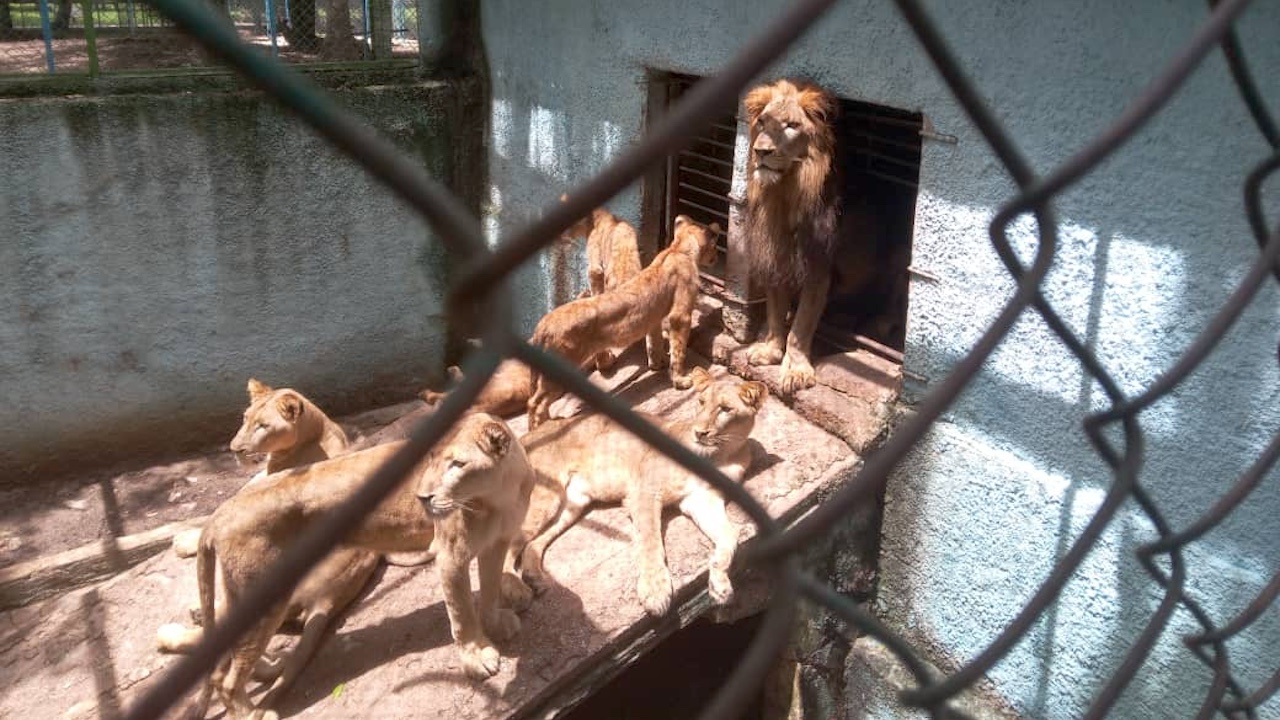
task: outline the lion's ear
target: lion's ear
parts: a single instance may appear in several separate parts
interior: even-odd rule
[[[739,386],[739,395],[743,402],[757,410],[761,407],[768,394],[767,386],[760,382],[756,381],[746,382]]]
[[[801,90],[798,95],[798,103],[810,120],[816,124],[825,125],[834,120],[837,113],[837,105],[834,97],[816,87],[808,87]]]
[[[714,237],[718,236],[723,233],[721,226],[716,222],[714,222],[707,226],[708,232]]]
[[[481,430],[481,447],[489,454],[496,458],[504,457],[509,449],[511,439],[510,434],[503,423],[494,421],[486,423]]]
[[[288,421],[296,421],[301,415],[303,411],[303,406],[301,398],[294,393],[286,393],[281,396],[277,402],[277,408],[281,415]]]
[[[691,380],[693,389],[699,392],[712,382],[713,378],[705,368],[699,367],[694,367],[689,374],[689,379]]]
[[[748,92],[744,98],[743,103],[748,122],[752,125],[758,119],[772,98],[773,90],[770,85],[762,85]]]
[[[273,388],[261,382],[254,378],[249,378],[247,385],[247,391],[251,402],[256,400],[272,392]]]

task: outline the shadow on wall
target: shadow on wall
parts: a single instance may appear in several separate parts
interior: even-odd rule
[[[0,303],[0,392],[8,402],[0,415],[13,429],[1,462],[4,479],[25,480],[52,472],[60,458],[75,456],[77,465],[206,446],[236,424],[247,376],[299,388],[335,414],[406,397],[439,374],[445,342],[442,301],[446,267],[419,262],[436,259],[425,223],[356,165],[259,95],[211,93],[64,99],[0,104],[0,124],[7,132],[6,175],[0,179],[0,217],[8,218],[9,241],[0,246],[0,282],[16,291]],[[338,98],[388,134],[441,178],[451,178],[455,150],[447,139],[458,135],[451,85],[435,84],[343,91]]]
[[[1036,314],[1029,311],[929,439],[915,450],[891,484],[886,523],[882,601],[918,641],[947,647],[945,654],[967,660],[980,652],[1017,613],[1100,507],[1114,477],[1085,439],[1080,422],[1111,404]],[[1257,247],[1242,225],[1203,243],[1175,217],[1148,242],[1115,230],[1090,230],[1064,218],[1058,262],[1045,285],[1046,297],[1130,396],[1140,393],[1180,354],[1242,276]],[[1237,327],[1197,373],[1139,417],[1146,440],[1141,480],[1173,528],[1184,528],[1212,505],[1253,461],[1280,423],[1268,387],[1275,387],[1276,290],[1266,286]],[[1063,594],[991,676],[1021,710],[1033,717],[1072,717],[1082,712],[1124,657],[1159,605],[1163,591],[1135,560],[1137,548],[1156,537],[1153,527],[1132,501],[1126,503]],[[1280,497],[1259,491],[1218,529],[1187,550],[1188,590],[1221,626],[1252,600],[1274,573],[1274,548],[1280,544]],[[1180,611],[1121,700],[1117,717],[1181,716],[1194,712],[1209,688],[1212,673],[1182,646],[1181,637],[1200,628]],[[1229,644],[1236,676],[1250,692],[1271,676],[1280,625],[1273,613]],[[942,339],[916,327],[912,359],[922,356],[934,382],[960,359],[954,344],[970,344],[987,320],[970,326],[972,337]],[[945,278],[938,286],[915,285],[912,309],[940,304],[949,292],[973,292]],[[1035,230],[1024,223],[1011,234],[1026,240]],[[1006,283],[986,296],[1003,300],[1011,287]],[[924,327],[938,321],[928,310],[918,310]],[[991,266],[973,270],[973,278],[992,277]],[[1120,432],[1108,434],[1119,446]]]
[[[573,109],[571,100],[559,107],[545,105],[545,101],[564,97],[563,93],[522,93],[518,87],[503,95],[501,73],[496,76],[490,126],[490,178],[489,199],[483,213],[486,233],[492,244],[505,234],[541,216],[543,209],[557,203],[560,195],[599,172],[622,151],[639,139],[639,125],[628,126],[640,118],[644,97],[643,88],[635,81],[632,105],[611,116],[606,108]],[[516,321],[518,331],[527,335],[545,311],[574,297],[586,284],[586,270],[581,240],[570,248],[550,248],[512,275],[514,297],[519,298]],[[606,204],[611,210],[639,227],[639,185],[638,181]],[[527,101],[521,94],[539,98],[538,102]]]

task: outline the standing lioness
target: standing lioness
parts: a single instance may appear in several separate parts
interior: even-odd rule
[[[503,560],[512,539],[518,536],[535,479],[526,456],[504,422],[486,414],[473,414],[461,419],[439,445],[412,469],[398,487],[344,537],[344,546],[383,552],[425,551],[435,532],[441,576],[451,627],[466,672],[473,677],[485,678],[498,671],[498,654],[489,637],[503,639],[519,629],[516,615],[497,606],[501,588],[507,588],[507,595],[523,601],[532,595],[517,577],[502,581]],[[229,607],[283,554],[283,544],[338,507],[405,443],[394,442],[272,475],[232,497],[216,510],[201,535],[197,559],[202,611],[206,618],[215,616],[214,564],[222,563],[222,587]],[[231,656],[215,669],[209,688],[218,692],[232,719],[273,717],[267,710],[284,689],[277,683],[255,707],[246,690],[249,674],[286,609],[282,602],[236,643]],[[478,616],[471,599],[467,568],[474,557],[480,558],[480,606]]]
[[[639,570],[637,594],[647,611],[655,616],[667,612],[672,596],[671,575],[666,563],[661,526],[662,507],[677,505],[715,545],[709,565],[709,590],[712,600],[721,605],[731,598],[733,589],[728,573],[737,545],[738,529],[728,518],[722,494],[601,413],[566,419],[548,421],[522,439],[532,465],[543,481],[564,488],[562,504],[554,524],[537,535],[524,550],[521,562],[525,578],[536,586],[544,583],[543,556],[549,544],[579,519],[593,502],[622,503],[634,524]],[[715,465],[732,480],[741,481],[751,462],[751,450],[747,443],[755,418],[767,395],[766,385],[729,378],[715,381],[703,368],[695,368],[689,375],[698,393],[698,411],[691,421],[666,422],[645,413],[638,413]],[[529,513],[532,522],[555,513],[555,508],[535,507]]]

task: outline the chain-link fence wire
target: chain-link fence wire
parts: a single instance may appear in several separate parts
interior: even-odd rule
[[[214,64],[208,54],[153,6],[139,0],[0,0],[0,74],[61,73],[97,73],[124,70],[200,67]],[[297,63],[378,60],[418,56],[417,0],[208,0],[225,21],[234,26],[243,41],[281,59]]]
[[[346,505],[304,533],[190,656],[183,658],[130,710],[128,718],[155,718],[210,672],[217,660],[363,516],[380,501],[463,414],[504,357],[514,356],[534,367],[710,483],[739,505],[755,524],[758,537],[740,556],[776,582],[764,621],[736,670],[704,711],[704,718],[737,718],[786,642],[799,597],[828,608],[857,631],[880,640],[907,666],[919,686],[901,694],[903,703],[928,710],[935,717],[965,717],[947,701],[973,684],[1014,647],[1055,600],[1125,501],[1131,498],[1152,523],[1160,538],[1137,549],[1138,559],[1165,595],[1084,716],[1106,716],[1180,606],[1203,628],[1184,640],[1188,650],[1212,671],[1213,681],[1196,717],[1252,718],[1280,684],[1280,671],[1259,688],[1245,688],[1235,679],[1225,643],[1272,607],[1280,590],[1278,574],[1239,615],[1219,626],[1188,592],[1183,550],[1227,517],[1263,480],[1280,454],[1278,436],[1209,511],[1182,530],[1171,528],[1140,482],[1145,437],[1138,413],[1170,392],[1212,351],[1270,275],[1280,279],[1280,231],[1268,229],[1259,194],[1264,181],[1280,167],[1280,136],[1258,93],[1231,25],[1249,0],[1210,0],[1211,14],[1167,67],[1112,125],[1053,172],[1044,176],[1035,173],[984,103],[917,0],[894,1],[950,89],[1016,183],[1020,193],[1001,208],[989,227],[993,245],[1018,287],[973,348],[864,464],[858,475],[794,527],[783,530],[746,491],[593,384],[563,359],[530,346],[514,334],[507,276],[577,219],[637,179],[646,168],[682,147],[832,5],[834,0],[799,0],[714,76],[699,84],[631,150],[536,221],[516,231],[490,252],[478,223],[442,185],[307,82],[249,48],[199,0],[153,0],[165,14],[280,101],[420,211],[465,270],[448,297],[452,318],[483,319],[483,345],[465,359],[465,380],[412,433],[405,447],[367,479]],[[860,503],[876,502],[892,471],[973,378],[1016,321],[1030,309],[1038,313],[1108,396],[1112,406],[1085,419],[1085,434],[1115,475],[1105,498],[1078,538],[1016,617],[988,647],[955,672],[941,678],[929,669],[918,651],[869,612],[797,568],[796,553]],[[1059,234],[1052,200],[1099,165],[1155,114],[1215,46],[1221,46],[1242,99],[1274,153],[1251,169],[1244,184],[1245,211],[1261,253],[1227,301],[1168,371],[1137,396],[1125,396],[1101,362],[1060,318],[1041,293],[1041,285],[1054,259]],[[1030,266],[1020,264],[1005,234],[1010,222],[1028,212],[1036,218],[1040,242]],[[1115,444],[1104,433],[1117,426],[1122,442]]]

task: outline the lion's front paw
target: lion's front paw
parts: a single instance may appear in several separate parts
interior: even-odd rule
[[[434,560],[436,554],[434,549],[429,549],[425,551],[388,553],[384,555],[385,561],[390,565],[404,567],[414,567],[426,564]]]
[[[747,358],[749,364],[753,366],[773,365],[779,363],[783,357],[783,352],[782,348],[775,344],[770,342],[760,342],[749,347]]]
[[[691,388],[693,385],[692,377],[687,373],[683,375],[673,375],[671,379],[672,384],[675,389],[684,390]]]
[[[660,371],[666,368],[667,362],[667,357],[665,353],[658,354],[652,354],[647,357],[649,370],[656,371]]]
[[[807,359],[788,354],[783,360],[780,375],[780,388],[783,394],[790,396],[801,390],[814,386],[817,382],[814,369]]]
[[[532,590],[538,596],[548,589],[549,581],[539,553],[531,545],[526,547],[521,557],[521,578]]]
[[[514,611],[506,608],[498,608],[484,616],[484,625],[486,634],[496,641],[503,642],[513,637],[520,632],[521,621]]]
[[[733,586],[726,572],[713,570],[709,573],[708,580],[708,586],[709,594],[714,604],[722,606],[728,604],[733,596]]]
[[[608,373],[614,368],[617,359],[612,351],[607,350],[596,354],[595,359],[595,366],[598,371],[604,374]]]
[[[528,608],[534,598],[534,590],[517,576],[509,572],[503,574],[500,581],[500,591],[503,604],[517,612],[521,612]]]
[[[195,556],[197,552],[201,531],[200,529],[188,529],[175,534],[173,541],[173,548],[176,555],[180,558],[189,558]]]
[[[650,573],[642,572],[639,578],[637,591],[644,608],[650,615],[659,616],[665,615],[670,607],[672,596],[672,585],[670,575],[665,569],[661,571]]]
[[[500,668],[500,655],[496,648],[491,645],[482,645],[478,643],[469,643],[458,647],[463,668],[467,675],[473,679],[483,681],[497,674]]]

